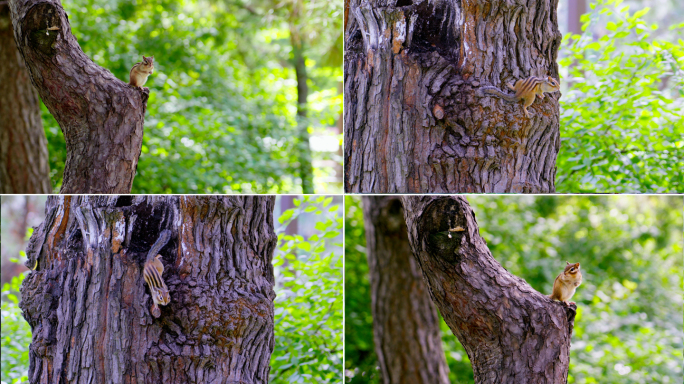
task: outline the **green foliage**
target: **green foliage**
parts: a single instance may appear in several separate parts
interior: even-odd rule
[[[276,276],[276,322],[275,326],[276,344],[271,361],[271,383],[281,383],[339,383],[342,376],[342,326],[343,322],[341,238],[342,227],[341,208],[337,205],[331,205],[333,198],[324,196],[306,197],[293,200],[296,207],[283,212],[279,219],[281,227],[277,230],[279,245],[274,261]],[[313,214],[316,222],[314,233],[306,238],[298,234],[286,235],[285,230],[290,222],[304,213]]]
[[[564,36],[559,65],[567,75],[565,80],[571,84],[561,99],[561,147],[557,162],[558,168],[557,191],[574,193],[585,192],[602,192],[621,193],[630,192],[655,193],[684,191],[684,139],[682,135],[684,124],[684,41],[680,38],[676,43],[652,38],[649,33],[658,29],[656,23],[648,27],[642,19],[649,7],[630,15],[627,6],[620,7],[621,0],[600,0],[590,5],[594,12],[582,16],[585,32],[590,24],[605,25],[605,35],[597,40],[588,34]],[[671,27],[679,33],[684,24]]]
[[[22,274],[12,278],[11,282],[3,285],[1,295],[2,299],[1,304],[1,352],[0,356],[1,368],[1,375],[0,379],[3,384],[14,384],[28,382],[29,354],[29,345],[31,341],[31,330],[29,325],[22,316],[22,312],[19,306],[19,299],[18,297],[20,286],[26,274]]]
[[[85,54],[127,83],[130,68],[144,56],[155,55],[155,71],[146,84],[151,92],[146,115],[143,146],[133,187],[135,193],[280,193],[301,191],[296,113],[297,91],[294,71],[288,61],[291,54],[288,23],[284,16],[269,15],[266,5],[215,2],[204,0],[162,0],[158,2],[141,2],[133,0],[76,0],[64,3],[73,30]],[[311,133],[323,134],[341,114],[342,98],[337,89],[342,77],[341,58],[334,58],[336,66],[329,65],[330,34],[339,30],[341,4],[325,3],[327,7],[317,12],[309,19],[304,15],[302,22],[313,21],[323,29],[305,50],[309,75],[309,116],[305,123]],[[51,176],[54,185],[59,188],[66,158],[64,139],[56,122],[43,106],[44,123],[49,144]],[[322,181],[331,171],[316,167],[317,191],[338,191],[341,187]],[[341,160],[323,152],[314,152],[314,160]]]
[[[562,271],[566,261],[582,263],[584,281],[573,298],[578,304],[578,313],[572,338],[569,383],[666,383],[682,382],[682,301],[683,203],[681,196],[608,196],[594,197],[572,196],[469,196],[468,200],[476,214],[481,233],[496,260],[512,273],[523,278],[534,288],[543,293],[551,293],[554,278]],[[370,316],[370,296],[367,283],[359,273],[366,275],[368,270],[352,264],[365,264],[365,251],[358,246],[355,254],[346,249],[346,369],[347,382],[378,382],[354,375],[361,362],[367,366],[375,359],[373,348],[361,349],[373,339],[364,334],[362,342],[353,336],[357,325],[350,321],[352,317],[365,318]],[[472,382],[472,370],[464,371],[463,366],[469,363],[465,351],[447,328],[442,324],[444,347],[452,381]],[[347,197],[346,209],[356,217],[355,221],[347,217],[345,232],[345,243],[365,244],[357,198]],[[370,328],[372,319],[361,325]],[[363,294],[354,293],[358,289],[365,290]],[[349,285],[352,280],[358,285]]]

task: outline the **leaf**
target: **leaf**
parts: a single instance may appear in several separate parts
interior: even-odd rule
[[[293,209],[289,209],[284,212],[281,215],[278,219],[279,223],[282,224],[286,221],[291,219],[294,213],[294,211]]]
[[[311,249],[311,244],[308,242],[305,241],[297,243],[297,247],[305,251],[309,252]]]

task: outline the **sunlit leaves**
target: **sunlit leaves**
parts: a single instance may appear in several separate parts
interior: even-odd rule
[[[31,329],[29,325],[22,316],[22,312],[18,304],[19,300],[18,295],[21,284],[26,274],[22,274],[12,278],[10,282],[5,284],[2,288],[2,299],[1,310],[2,326],[0,359],[2,368],[0,380],[4,383],[28,383],[29,351],[29,345],[31,341]]]
[[[564,91],[561,100],[561,149],[559,153],[556,189],[560,192],[672,192],[684,190],[684,138],[682,134],[684,102],[684,55],[682,42],[675,43],[650,38],[647,31],[654,30],[657,26],[648,27],[641,18],[648,12],[648,8],[629,14],[627,6],[617,9],[618,1],[602,1],[593,4],[594,13],[583,15],[582,20],[585,24],[605,22],[608,33],[597,40],[588,35],[571,35],[564,38],[559,61],[565,82],[570,84],[569,90]]]
[[[342,215],[340,206],[332,204],[334,198],[323,196],[304,196],[293,200],[295,207],[282,213],[277,222],[281,224],[277,230],[279,247],[274,258],[276,277],[276,345],[271,362],[271,383],[339,383],[342,376],[342,251],[341,247],[342,233]],[[285,230],[296,217],[301,233],[310,232],[307,237],[300,234],[286,235]]]

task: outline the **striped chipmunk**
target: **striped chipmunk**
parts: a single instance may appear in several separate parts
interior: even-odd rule
[[[135,87],[142,88],[142,87],[148,79],[149,75],[153,73],[154,67],[154,56],[148,57],[143,56],[143,61],[135,64],[130,71],[129,76],[130,77],[129,84]]]
[[[169,240],[171,236],[171,231],[165,230],[160,233],[160,236],[148,253],[146,261],[144,266],[143,277],[149,288],[154,303],[150,309],[150,311],[155,318],[159,317],[161,313],[158,305],[167,305],[170,301],[169,291],[162,277],[164,268],[161,257],[158,253],[166,244]]]
[[[521,100],[523,100],[523,107],[526,117],[530,118],[527,109],[535,101],[536,95],[542,100],[544,97],[543,93],[548,93],[558,91],[560,87],[559,82],[549,76],[546,78],[542,78],[532,76],[524,80],[520,79],[512,86],[508,83],[508,88],[516,92],[513,96],[507,94],[492,86],[481,87],[479,91],[498,96],[511,103],[517,103]]]
[[[558,275],[554,282],[552,294],[548,296],[552,300],[557,300],[562,302],[565,304],[576,304],[573,302],[568,303],[568,302],[575,292],[577,287],[582,283],[582,274],[580,270],[580,262],[572,264],[566,261],[566,265],[564,271]]]

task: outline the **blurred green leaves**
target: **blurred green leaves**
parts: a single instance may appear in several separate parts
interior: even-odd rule
[[[164,0],[150,3],[133,0],[76,0],[64,4],[74,33],[85,53],[126,83],[130,67],[144,56],[155,55],[155,72],[145,85],[151,90],[145,122],[144,140],[133,188],[134,193],[270,193],[299,192],[301,187],[298,174],[299,158],[296,139],[296,80],[288,59],[290,54],[288,20],[273,15],[266,1],[243,2],[196,0]],[[302,23],[314,21],[321,31],[307,48],[310,96],[313,104],[306,123],[312,133],[325,134],[341,114],[341,96],[337,90],[342,76],[341,57],[337,66],[329,67],[330,35],[339,32],[337,20],[341,7],[328,6],[320,9],[308,19],[303,15]],[[43,106],[44,123],[49,144],[52,185],[59,189],[66,156],[64,139],[55,121]],[[329,169],[321,167],[314,169],[317,192],[341,190],[341,186],[328,182]],[[314,152],[314,162],[333,160],[339,163],[341,159],[326,152]]]
[[[2,341],[0,354],[1,372],[0,380],[4,383],[11,384],[28,382],[29,354],[29,345],[31,341],[31,330],[29,325],[22,316],[22,312],[19,306],[19,300],[18,295],[25,273],[12,278],[11,283],[4,284],[2,288],[1,309],[1,336]]]
[[[282,213],[278,221],[281,225],[277,230],[279,245],[273,262],[276,274],[276,345],[271,361],[271,383],[339,383],[342,376],[342,352],[343,348],[342,329],[343,316],[342,283],[342,249],[341,238],[343,225],[341,207],[332,203],[333,198],[324,196],[304,196],[294,200],[295,207]],[[290,222],[307,213],[315,220],[315,232],[306,238],[300,234],[289,235],[284,232]]]
[[[559,193],[603,192],[620,193],[636,192],[645,193],[684,192],[684,68],[684,41],[671,42],[652,38],[649,33],[658,29],[657,25],[648,26],[641,18],[649,11],[647,7],[630,15],[628,6],[620,6],[622,0],[600,0],[590,5],[594,12],[582,16],[583,30],[587,31],[588,25],[605,23],[606,34],[599,38],[588,35],[565,35],[559,54],[559,64],[566,84],[571,84],[561,99],[561,147],[557,162],[558,167],[556,188]],[[684,27],[680,25],[672,28],[680,30]]]

